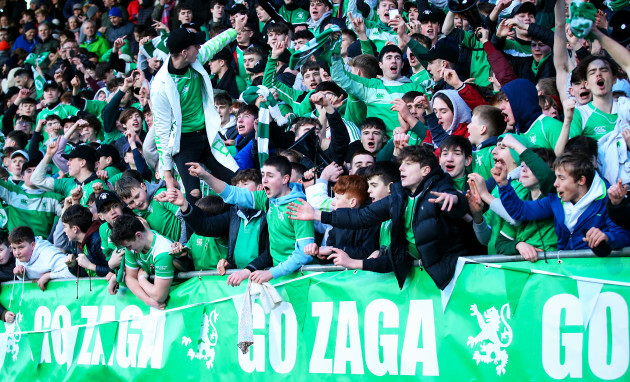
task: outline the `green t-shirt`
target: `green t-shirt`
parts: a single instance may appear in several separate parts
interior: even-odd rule
[[[417,199],[417,197],[408,197],[407,205],[405,211],[405,232],[406,238],[408,242],[409,254],[414,258],[418,260],[420,256],[415,243],[415,235],[413,231],[413,219],[415,215],[415,210]]]
[[[234,260],[236,267],[240,269],[244,268],[259,255],[259,232],[261,220],[260,215],[246,222],[246,220],[241,218],[240,220],[240,224],[234,250]]]
[[[177,89],[180,95],[180,101],[182,117],[182,122],[181,133],[187,133],[194,132],[205,128],[205,119],[203,107],[202,83],[203,79],[199,73],[193,69],[189,67],[184,75],[171,74],[172,79],[176,83]]]
[[[215,269],[220,259],[224,259],[227,257],[228,247],[227,238],[223,237],[207,237],[193,234],[187,243],[186,246],[190,252],[196,271]]]
[[[153,275],[157,278],[168,279],[172,279],[174,275],[173,258],[170,254],[172,242],[163,236],[152,230],[154,236],[150,251],[146,254],[130,251],[125,257],[125,266],[131,269],[137,269],[142,268],[148,275]]]
[[[453,184],[455,189],[461,192],[465,192],[467,178],[466,174],[465,176],[455,179],[453,179]]]
[[[149,207],[145,210],[132,210],[135,214],[145,219],[151,228],[160,234],[173,241],[179,241],[182,229],[181,222],[176,215],[179,207],[167,202],[159,202],[154,199],[149,202]],[[156,195],[163,191],[167,190],[164,188],[156,191]]]
[[[570,136],[572,137],[582,135],[598,140],[615,129],[617,118],[617,102],[613,103],[612,113],[608,114],[598,109],[591,102],[576,108],[571,125]]]

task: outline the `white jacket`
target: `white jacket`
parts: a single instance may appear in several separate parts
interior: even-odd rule
[[[615,184],[617,179],[621,179],[623,184],[630,184],[630,162],[626,142],[623,136],[623,131],[630,128],[630,99],[624,97],[620,97],[617,102],[617,110],[618,116],[616,125],[614,130],[600,138],[598,142],[598,169],[605,179],[611,184]]]
[[[173,170],[174,166],[172,158],[180,152],[180,146],[182,119],[179,93],[176,85],[168,71],[168,61],[166,61],[153,79],[151,86],[150,96],[153,108],[155,135],[155,140],[159,155],[161,174],[165,170]],[[222,121],[214,104],[212,83],[209,76],[203,66],[207,62],[219,51],[235,40],[237,33],[234,29],[229,29],[203,44],[200,49],[197,59],[190,67],[203,77],[202,90],[202,97],[207,135],[213,155],[221,164],[233,171],[238,171],[238,166],[234,159],[228,151],[218,133]]]
[[[64,261],[66,256],[63,252],[46,240],[41,237],[36,237],[32,255],[30,259],[27,263],[22,262],[16,259],[16,266],[24,266],[26,270],[26,279],[33,280],[38,280],[44,273],[51,272],[51,279],[70,278],[75,277],[68,269]]]

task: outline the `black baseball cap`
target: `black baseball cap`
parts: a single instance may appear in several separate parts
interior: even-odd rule
[[[62,157],[67,160],[74,158],[78,158],[86,160],[86,161],[94,163],[98,161],[99,157],[97,151],[93,148],[87,145],[77,145],[69,154],[62,154]]]
[[[248,9],[242,4],[234,4],[234,5],[228,8],[228,7],[225,8],[225,12],[229,15],[239,14],[246,14],[248,13]]]
[[[113,162],[116,163],[120,162],[120,155],[118,151],[113,145],[107,144],[102,144],[98,146],[96,150],[99,158],[104,156],[107,157],[111,157]]]
[[[456,41],[450,37],[444,37],[436,42],[436,44],[425,54],[417,56],[419,59],[427,61],[432,61],[439,58],[453,63],[457,63],[459,59],[459,48]]]
[[[405,0],[403,7],[405,11],[410,12],[408,11],[412,8],[414,8],[418,9],[418,5],[416,1],[411,0],[407,0],[406,2]]]
[[[535,15],[536,15],[536,7],[533,3],[529,2],[524,2],[514,7],[511,14],[511,18],[521,13],[531,13]]]
[[[427,20],[436,21],[442,24],[445,17],[445,13],[431,5],[427,7],[419,7],[418,9],[419,13],[418,20],[419,21]]]
[[[95,201],[95,205],[98,213],[102,213],[102,208],[103,206],[112,202],[122,203],[122,202],[118,196],[113,192],[112,191],[104,190],[96,197]]]
[[[226,61],[226,64],[229,65],[233,62],[234,58],[233,54],[231,52],[228,48],[224,48],[215,54],[211,59],[211,61],[219,60],[223,60]]]
[[[192,32],[185,28],[178,28],[173,31],[168,37],[166,43],[168,49],[171,54],[176,54],[187,48],[192,45],[197,45],[202,44],[206,42],[206,37],[205,32]]]
[[[61,90],[59,85],[54,81],[53,80],[49,80],[45,82],[43,88],[44,91],[49,88],[54,88],[58,90]]]
[[[37,166],[40,162],[40,160],[32,159],[30,159],[22,165],[22,169],[21,171],[22,175],[24,173],[26,169],[31,168],[37,167]]]

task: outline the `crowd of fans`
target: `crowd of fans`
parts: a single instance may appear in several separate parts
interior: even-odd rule
[[[0,279],[35,279],[43,291],[50,279],[93,276],[106,277],[111,295],[123,286],[151,307],[165,308],[175,272],[217,269],[234,287],[245,280],[261,283],[291,274],[307,263],[333,263],[347,268],[394,273],[401,288],[416,258],[440,290],[451,282],[458,256],[500,253],[534,261],[550,251],[590,249],[600,257],[630,244],[630,205],[628,201],[630,129],[630,37],[628,1],[503,0],[493,1],[306,0],[157,0],[66,0],[0,0],[0,66],[2,70],[2,166],[0,170]],[[15,314],[2,308],[2,320],[13,322]]]

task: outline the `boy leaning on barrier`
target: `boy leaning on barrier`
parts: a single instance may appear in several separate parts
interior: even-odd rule
[[[114,223],[111,235],[112,242],[118,246],[124,247],[130,251],[125,257],[125,283],[134,295],[151,307],[163,309],[166,305],[174,275],[173,259],[170,254],[172,244],[170,240],[145,226],[136,216],[122,215]],[[149,276],[154,276],[153,282],[149,281]]]
[[[70,273],[65,263],[65,254],[46,240],[40,237],[35,237],[31,228],[24,226],[17,226],[9,233],[9,241],[16,260],[14,271],[15,275],[31,280],[37,280],[38,287],[44,292],[48,283],[51,279],[69,278],[76,277]]]

